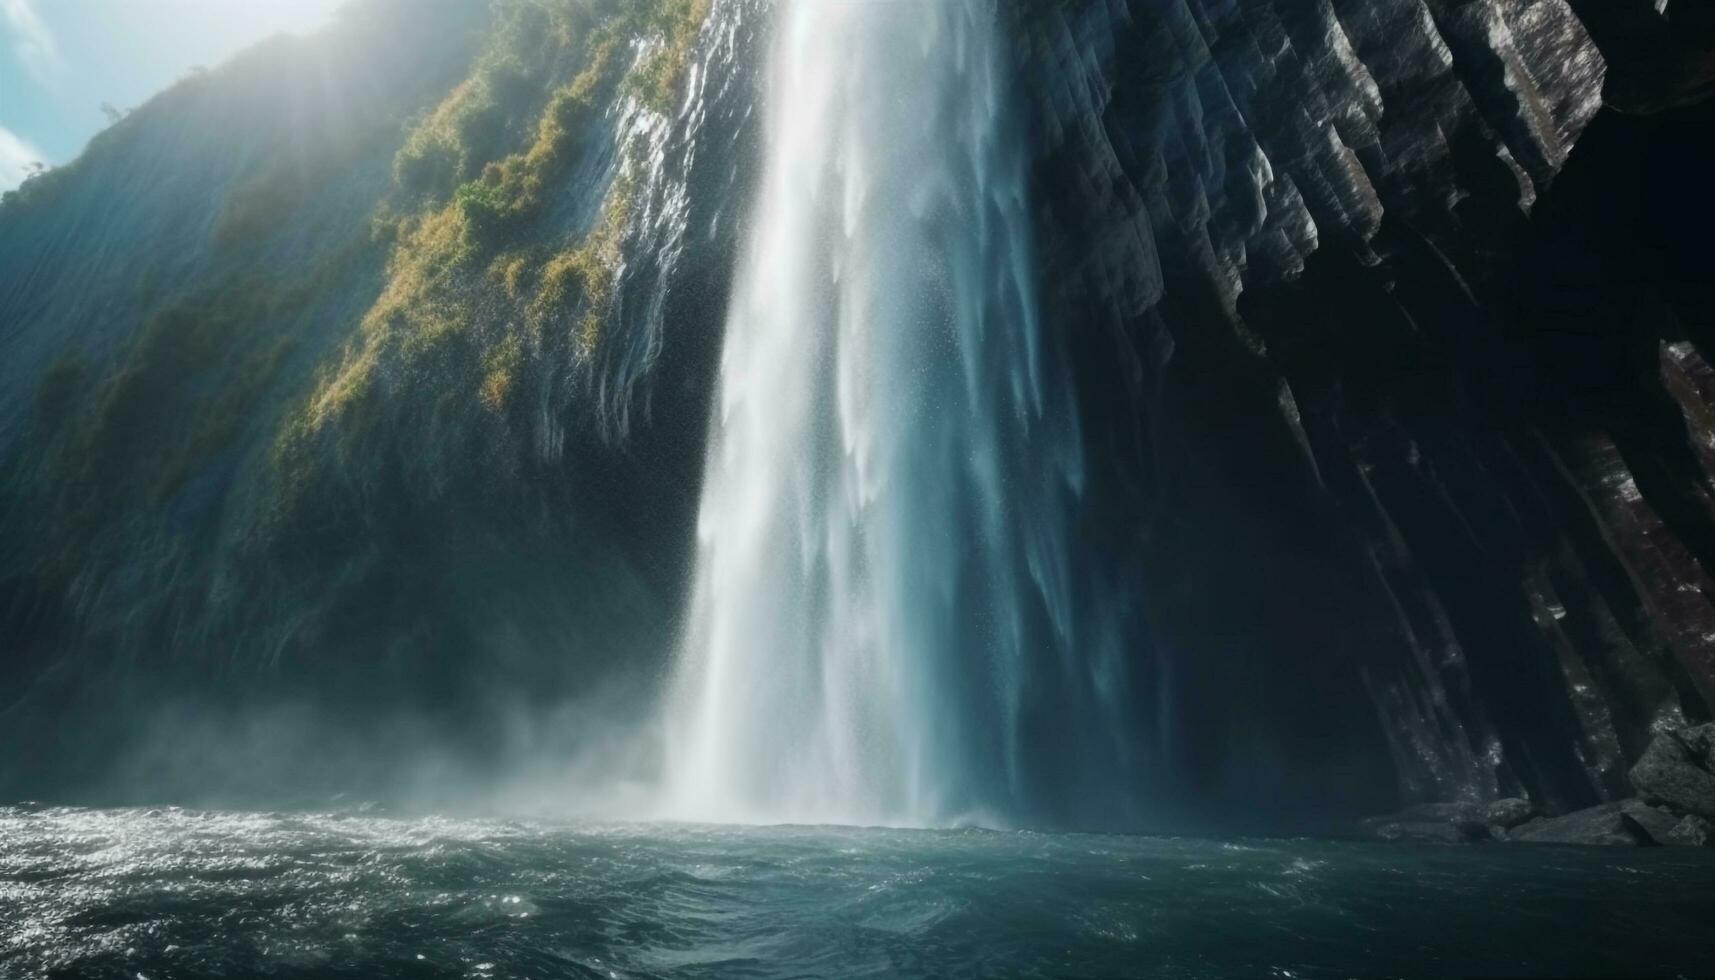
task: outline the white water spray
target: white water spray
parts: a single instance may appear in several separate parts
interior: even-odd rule
[[[801,0],[780,6],[772,58],[764,171],[729,319],[699,525],[698,564],[684,650],[667,706],[666,815],[706,821],[940,824],[966,819],[1001,823],[1037,808],[1076,771],[1104,781],[1127,760],[1118,725],[1121,654],[1108,630],[1081,624],[1070,537],[1084,470],[1066,370],[1044,347],[1038,319],[1025,170],[992,3]]]

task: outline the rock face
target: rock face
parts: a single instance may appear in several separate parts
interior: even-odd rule
[[[1611,846],[1625,846],[1652,845],[1654,840],[1644,828],[1625,812],[1625,803],[1606,804],[1558,817],[1541,818],[1522,825],[1509,833],[1509,840],[1527,843]]]
[[[1418,804],[1388,816],[1368,819],[1360,822],[1361,829],[1367,834],[1383,840],[1403,840],[1445,843],[1467,843],[1487,840],[1494,836],[1491,826],[1497,822],[1489,819],[1490,806],[1475,803],[1455,802]]]
[[[1715,826],[1705,819],[1694,815],[1687,815],[1668,833],[1668,838],[1664,843],[1672,845],[1699,847],[1715,847]]]
[[[1653,740],[1629,773],[1632,784],[1645,799],[1669,805],[1679,810],[1705,817],[1715,817],[1715,751],[1715,723],[1663,733]]]
[[[1391,821],[1379,825],[1372,831],[1378,839],[1392,841],[1410,841],[1452,844],[1478,842],[1489,838],[1488,829],[1480,824],[1437,821]]]
[[[1424,803],[1409,806],[1393,814],[1361,821],[1364,825],[1374,827],[1389,823],[1446,823],[1487,827],[1512,828],[1536,816],[1536,809],[1528,800],[1520,798],[1507,798],[1487,803],[1465,801]]]
[[[1637,828],[1642,830],[1649,844],[1664,845],[1671,843],[1671,835],[1681,821],[1681,817],[1663,808],[1638,800],[1630,800],[1621,802],[1621,813]]]
[[[1049,312],[1080,365],[1090,440],[1106,449],[1090,497],[1132,559],[1165,702],[1175,705],[1169,760],[1192,796],[1217,801],[1338,797],[1376,812],[1398,805],[1363,788],[1393,781],[1404,801],[1522,796],[1562,813],[1630,795],[1626,773],[1659,729],[1708,718],[1715,679],[1715,377],[1706,269],[1710,267],[1710,104],[1697,93],[1712,38],[1686,5],[1417,0],[1140,3],[1135,0],[1011,4],[1040,147],[1038,190]],[[1669,33],[1686,54],[1647,67],[1639,39]],[[1607,79],[1630,115],[1601,109]]]
[[[574,0],[357,0],[317,36],[275,39],[165,91],[95,139],[79,160],[33,179],[0,201],[0,717],[0,797],[108,792],[110,798],[180,799],[224,786],[242,798],[350,789],[385,795],[412,781],[408,765],[436,758],[477,785],[502,772],[496,758],[569,757],[590,729],[566,704],[595,695],[607,720],[629,718],[670,649],[685,556],[689,554],[714,364],[753,124],[760,5],[659,0],[591,5]]]
[[[1535,807],[1527,800],[1515,797],[1495,801],[1486,808],[1484,818],[1489,825],[1505,829],[1511,829],[1529,820],[1535,814]]]
[[[1529,801],[1513,798],[1486,805],[1471,803],[1436,803],[1415,805],[1390,816],[1366,819],[1359,824],[1364,835],[1387,841],[1408,841],[1456,844],[1494,841],[1605,846],[1707,846],[1710,840],[1710,824],[1700,816],[1688,815],[1638,799],[1615,801],[1554,817],[1536,817]]]

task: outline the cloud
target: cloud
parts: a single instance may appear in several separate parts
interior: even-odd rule
[[[20,63],[41,84],[51,84],[65,67],[54,35],[32,5],[33,0],[0,0],[0,22]]]
[[[15,188],[31,172],[32,165],[46,161],[46,156],[30,143],[4,127],[0,125],[0,192]]]

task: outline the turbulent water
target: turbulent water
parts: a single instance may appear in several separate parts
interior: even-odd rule
[[[127,977],[379,977],[1207,976],[1708,975],[1715,943],[1715,868],[1698,852],[1536,848],[1446,848],[1296,841],[1231,843],[1085,835],[817,828],[589,827],[332,814],[0,809],[0,976]]]
[[[668,709],[667,814],[696,820],[930,824],[1038,819],[1070,798],[1122,820],[1127,780],[1143,767],[1126,735],[1121,705],[1133,703],[1116,636],[1099,617],[1094,583],[1074,581],[1072,518],[1084,473],[1068,378],[1038,325],[1025,171],[992,4],[969,0],[943,3],[792,3],[779,8],[768,86],[765,163],[729,319],[700,520],[698,566],[681,669]]]

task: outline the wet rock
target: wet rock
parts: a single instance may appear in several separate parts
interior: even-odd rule
[[[1467,801],[1437,802],[1416,804],[1391,814],[1365,819],[1363,826],[1372,829],[1388,824],[1406,822],[1472,823],[1492,827],[1509,828],[1523,823],[1537,814],[1534,804],[1524,798],[1507,798],[1486,803]]]
[[[1664,843],[1673,846],[1715,847],[1715,825],[1705,818],[1695,815],[1687,815],[1669,832]]]
[[[1681,820],[1680,816],[1663,808],[1651,805],[1639,800],[1629,800],[1621,802],[1621,814],[1632,821],[1645,832],[1653,843],[1663,845],[1669,844],[1668,838]]]
[[[1495,830],[1505,831],[1496,821],[1489,819],[1489,806],[1481,803],[1467,802],[1441,802],[1414,805],[1392,814],[1366,819],[1360,825],[1365,834],[1384,840],[1407,840],[1458,843],[1483,841],[1493,838]]]
[[[1646,830],[1624,812],[1625,803],[1614,802],[1556,817],[1548,817],[1532,820],[1510,832],[1508,839],[1530,843],[1598,845],[1603,846],[1647,846],[1655,843]]]
[[[1661,379],[1631,369],[1683,315],[1639,306],[1640,279],[1701,283],[1695,270],[1675,278],[1634,257],[1633,241],[1705,242],[1688,207],[1652,208],[1704,183],[1706,151],[1683,152],[1670,134],[1696,127],[1599,113],[1605,67],[1597,44],[1615,47],[1628,106],[1659,106],[1679,87],[1637,97],[1628,28],[1586,27],[1576,14],[1606,15],[1601,2],[1207,2],[1150,4],[1129,0],[1012,1],[1020,64],[1038,155],[1049,319],[1106,324],[1079,353],[1090,388],[1137,393],[1102,416],[1103,444],[1138,447],[1134,457],[1106,459],[1147,504],[1141,567],[1176,567],[1172,592],[1147,585],[1162,635],[1178,636],[1184,661],[1278,671],[1252,689],[1300,703],[1346,697],[1297,691],[1312,680],[1290,666],[1327,647],[1326,634],[1389,638],[1351,643],[1402,792],[1412,797],[1528,795],[1553,812],[1632,795],[1625,778],[1660,717],[1700,714],[1715,688],[1715,591],[1703,570],[1715,545],[1702,492],[1715,394],[1695,345],[1674,335]],[[1324,592],[1290,599],[1290,575],[1271,571],[1271,542],[1290,535],[1307,549],[1331,542]],[[1247,484],[1304,488],[1256,502],[1254,528],[1232,520],[1247,504],[1211,505],[1212,474],[1246,473]],[[1212,759],[1232,742],[1224,729],[1200,721],[1180,736]],[[1190,553],[1257,555],[1255,579],[1244,582],[1225,558],[1185,562]],[[1562,410],[1553,393],[1595,385],[1615,397]],[[1185,685],[1231,695],[1215,666]],[[1268,714],[1283,745],[1303,715]],[[1621,22],[1661,20],[1651,5],[1632,1]],[[1235,595],[1269,596],[1238,623]],[[1485,404],[1469,422],[1445,409],[1468,399]],[[1223,699],[1235,719],[1265,714]],[[1219,620],[1221,649],[1200,647]],[[1662,257],[1694,256],[1705,253],[1662,245]],[[1491,321],[1504,341],[1470,328]],[[1340,624],[1323,629],[1322,601]],[[1488,826],[1520,826],[1528,812]],[[1613,318],[1640,309],[1621,331]]]
[[[1656,736],[1628,774],[1633,786],[1646,801],[1666,804],[1680,810],[1706,817],[1715,817],[1715,772],[1711,772],[1711,750],[1715,743],[1715,722],[1673,732],[1667,732]]]
[[[1484,819],[1490,826],[1505,829],[1514,828],[1531,819],[1535,814],[1535,808],[1528,800],[1517,797],[1501,799],[1489,804],[1484,811]]]
[[[1485,825],[1477,822],[1463,821],[1457,822],[1435,821],[1394,821],[1376,825],[1372,831],[1377,838],[1390,841],[1412,841],[1456,844],[1478,842],[1490,839],[1489,828]]]

